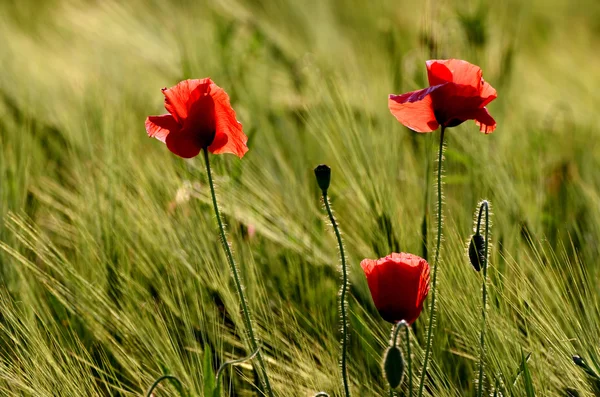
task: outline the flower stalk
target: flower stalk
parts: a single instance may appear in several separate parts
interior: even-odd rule
[[[343,244],[340,232],[335,218],[332,212],[327,192],[330,184],[331,172],[330,166],[320,165],[314,169],[315,175],[321,191],[325,207],[336,236],[339,248],[341,260],[341,265],[342,281],[340,291],[340,300],[341,322],[342,335],[341,342],[341,365],[342,379],[345,397],[351,397],[348,378],[347,363],[348,328],[347,309],[347,305],[346,298],[348,286],[348,273]]]
[[[231,251],[231,249],[227,240],[223,224],[217,202],[210,165],[208,149],[205,147],[203,151],[207,173],[214,210],[216,216],[220,234],[220,237],[235,284],[237,293],[241,304],[248,342],[249,342],[251,351],[255,352],[259,363],[259,376],[269,397],[273,397],[273,394],[265,366],[261,351],[258,347],[258,342],[254,333],[250,310],[248,306],[247,299],[244,291],[244,287]]]
[[[412,397],[413,393],[412,365],[411,349],[410,344],[410,325],[406,321],[402,320],[393,326],[392,331],[392,335],[391,343],[392,347],[398,347],[398,336],[402,328],[405,330],[406,344],[406,364],[408,376],[408,393],[409,397]],[[396,387],[394,385],[390,385],[390,396],[392,396]],[[404,374],[403,372],[401,377],[402,379]]]
[[[146,397],[152,397],[153,395],[154,390],[164,381],[169,380],[173,383],[175,384],[181,395],[183,395],[183,385],[182,385],[180,380],[175,376],[171,375],[163,375],[155,380],[146,393]]]
[[[483,397],[483,382],[484,370],[485,348],[486,319],[487,307],[487,274],[489,235],[489,203],[485,199],[480,205],[476,232],[476,236],[480,234],[480,229],[482,217],[482,214],[485,210],[485,236],[484,253],[480,258],[482,263],[480,264],[483,272],[482,283],[482,317],[480,337],[480,354],[479,365],[478,388],[477,397]]]
[[[442,124],[438,154],[437,191],[437,234],[435,255],[433,265],[433,272],[431,292],[431,302],[429,312],[429,319],[426,343],[425,353],[419,386],[418,397],[422,397],[427,372],[429,357],[430,359],[432,338],[435,316],[435,302],[437,289],[436,287],[441,244],[443,219],[442,181],[444,144],[444,138],[445,128]]]

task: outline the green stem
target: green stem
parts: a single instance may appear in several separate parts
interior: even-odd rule
[[[238,359],[227,361],[220,366],[216,374],[215,378],[217,386],[220,384],[220,379],[221,375],[226,368],[230,366],[232,366],[236,364],[243,363],[252,359],[259,353],[260,348],[258,348],[258,349],[251,353],[249,356]]]
[[[431,292],[431,299],[429,320],[425,353],[419,387],[418,397],[422,397],[426,377],[427,375],[427,368],[430,355],[431,346],[435,315],[435,303],[436,293],[437,273],[439,261],[441,244],[443,214],[442,209],[442,167],[444,147],[444,139],[445,127],[441,126],[441,131],[438,155],[437,189],[438,208],[437,227],[437,235],[435,257],[433,267],[433,276]]]
[[[148,390],[146,394],[147,397],[148,397],[152,396],[154,391],[162,381],[166,380],[170,380],[177,384],[178,388],[184,389],[179,379],[176,377],[172,375],[163,375],[155,380],[155,381],[152,385]]]
[[[405,327],[406,335],[407,360],[407,365],[409,384],[409,397],[412,397],[413,393],[413,381],[412,366],[411,364],[412,360],[411,353],[410,332],[410,328],[407,323]]]
[[[405,329],[406,337],[407,363],[407,365],[409,388],[409,397],[412,397],[413,393],[413,385],[412,366],[412,362],[410,340],[410,325],[405,321],[403,320],[396,324],[393,333],[392,345],[397,346],[397,339],[400,329],[403,328]]]
[[[430,172],[430,161],[426,161],[426,171],[425,175],[426,177],[425,192],[424,203],[423,218],[421,227],[422,237],[422,257],[427,261],[429,260],[428,255],[429,255],[428,248],[428,224],[429,212]],[[431,141],[427,140],[426,154],[429,155],[430,151],[430,142]]]
[[[207,148],[203,148],[204,156],[210,188],[214,210],[218,223],[222,245],[226,255],[235,284],[242,308],[244,321],[248,339],[249,339],[251,351],[258,351],[257,358],[258,358],[260,370],[259,371],[260,377],[269,396],[273,397],[273,394],[261,352],[258,348],[258,344],[254,334],[250,311],[247,302],[242,282],[229,245],[226,236],[217,202],[212,176]]]
[[[343,245],[339,229],[334,216],[332,212],[326,190],[322,190],[323,198],[327,212],[336,236],[340,252],[341,259],[342,283],[340,293],[341,318],[342,328],[341,355],[341,362],[342,378],[345,394],[346,397],[350,397],[350,393],[347,370],[347,353],[348,329],[346,308],[346,296],[348,285],[348,274]]]
[[[488,256],[489,234],[489,206],[487,201],[483,201],[480,207],[477,230],[479,231],[482,213],[485,208],[485,242],[484,261],[482,264],[483,271],[482,290],[482,320],[480,338],[480,360],[479,367],[478,390],[477,397],[483,397],[483,381],[484,369],[485,347],[486,317],[487,295],[487,272]]]
[[[389,395],[390,397],[394,397],[395,395],[394,396],[394,392],[390,387],[389,391]]]

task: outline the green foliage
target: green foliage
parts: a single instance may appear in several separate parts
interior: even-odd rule
[[[494,225],[490,248],[485,390],[492,390],[492,380],[502,379],[504,395],[566,395],[593,396],[595,384],[570,358],[577,352],[588,358],[597,353],[600,337],[599,266],[600,214],[599,133],[600,83],[598,41],[600,6],[596,0],[505,1],[429,2],[336,0],[102,1],[70,0],[0,2],[0,369],[0,396],[140,396],[163,374],[175,374],[191,397],[202,395],[213,368],[248,354],[242,342],[243,320],[215,228],[206,176],[201,159],[185,161],[172,155],[160,142],[145,137],[144,117],[164,112],[160,89],[186,78],[209,76],[227,91],[249,138],[250,151],[242,161],[232,156],[211,157],[223,215],[244,280],[265,360],[278,396],[314,395],[319,389],[340,396],[337,292],[339,284],[337,242],[325,223],[313,168],[324,162],[332,169],[331,199],[343,228],[350,279],[348,369],[354,395],[361,397],[388,394],[380,363],[390,331],[373,307],[359,262],[394,249],[421,254],[426,236],[431,257],[435,208],[431,186],[438,133],[417,135],[399,125],[386,108],[387,95],[422,88],[426,83],[424,61],[432,57],[458,57],[479,64],[500,95],[488,108],[499,123],[496,132],[486,137],[470,122],[448,130],[445,169],[445,231],[439,277],[437,324],[426,393],[440,397],[472,396],[476,377],[480,315],[480,280],[469,265],[466,244],[472,232],[471,208],[484,196],[494,202]],[[259,382],[251,360],[223,373],[222,394],[252,396]],[[427,312],[414,325],[412,372],[419,374]],[[529,381],[511,382],[524,350],[534,357],[527,366]],[[159,397],[180,395],[173,383],[158,390]],[[206,366],[206,351],[213,353],[211,368]]]
[[[203,390],[204,391],[203,395],[211,397],[220,397],[220,386],[216,383],[212,360],[212,354],[209,346],[204,350],[203,373],[203,381],[204,385]]]
[[[535,392],[531,373],[528,366],[527,360],[522,351],[521,353],[522,361],[521,359],[522,371],[523,381],[526,394],[527,397],[535,397]]]

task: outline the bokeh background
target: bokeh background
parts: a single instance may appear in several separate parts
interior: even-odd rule
[[[475,273],[464,256],[477,202],[485,198],[492,202],[493,215],[486,389],[501,382],[504,396],[599,396],[598,384],[573,363],[570,356],[578,352],[597,370],[600,363],[599,259],[600,215],[600,129],[600,3],[596,0],[415,1],[393,0],[269,0],[163,1],[22,0],[0,2],[0,388],[0,394],[10,396],[142,396],[155,377],[167,373],[179,376],[190,395],[203,395],[206,350],[212,353],[211,367],[247,354],[240,337],[243,324],[218,236],[202,161],[177,159],[161,143],[145,136],[145,116],[163,113],[161,89],[183,79],[209,77],[227,91],[249,138],[250,151],[241,161],[232,155],[212,156],[220,201],[250,298],[274,386],[279,396],[310,396],[322,389],[339,396],[337,291],[339,282],[337,244],[326,221],[312,169],[321,162],[331,165],[333,174],[330,196],[344,236],[351,271],[351,335],[350,370],[355,396],[387,395],[379,364],[390,330],[374,309],[359,262],[400,250],[425,255],[424,245],[433,251],[435,215],[434,163],[439,133],[416,134],[399,124],[387,110],[387,96],[426,87],[425,60],[435,58],[461,58],[479,65],[499,95],[489,108],[499,127],[487,137],[470,121],[448,131],[445,167],[445,228],[439,284],[439,308],[428,393],[437,396],[465,396],[474,393],[477,364],[481,274]],[[227,373],[226,391],[235,396],[258,396],[253,368],[248,362]],[[419,364],[427,312],[415,323],[413,348]],[[180,395],[174,387],[164,386],[155,395]]]

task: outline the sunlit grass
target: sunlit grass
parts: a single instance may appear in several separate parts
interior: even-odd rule
[[[597,147],[600,104],[598,58],[600,8],[595,0],[507,1],[481,7],[479,1],[416,2],[339,0],[294,0],[205,2],[32,0],[0,3],[0,216],[0,395],[53,396],[142,395],[160,374],[177,374],[191,395],[202,395],[204,350],[213,351],[215,369],[224,361],[246,355],[240,336],[243,324],[211,210],[206,175],[200,160],[183,161],[144,134],[144,117],[162,112],[161,88],[185,78],[209,77],[226,89],[250,139],[247,157],[219,156],[213,162],[218,193],[236,257],[244,277],[274,387],[280,396],[309,396],[321,390],[341,396],[338,362],[338,258],[335,238],[325,221],[312,168],[321,162],[332,166],[330,194],[343,235],[350,272],[350,379],[356,396],[387,395],[379,361],[390,331],[374,309],[358,262],[400,250],[421,254],[421,223],[428,192],[430,225],[434,224],[433,174],[437,135],[417,135],[399,125],[386,108],[387,95],[423,87],[425,59],[456,56],[479,64],[500,95],[490,106],[499,128],[486,137],[470,122],[448,131],[445,170],[445,230],[440,271],[437,320],[429,392],[436,396],[468,396],[476,389],[481,280],[469,265],[465,247],[472,231],[472,210],[482,197],[493,203],[486,366],[486,381],[503,378],[507,395],[526,395],[522,376],[513,384],[524,354],[532,353],[528,365],[537,396],[595,395],[585,373],[571,362],[571,355],[599,356],[600,326],[598,266],[600,227],[600,152]],[[254,373],[248,363],[227,372],[225,386],[235,395],[253,395]],[[420,365],[427,312],[415,324],[414,364]],[[178,395],[173,387],[165,384],[156,395]]]

